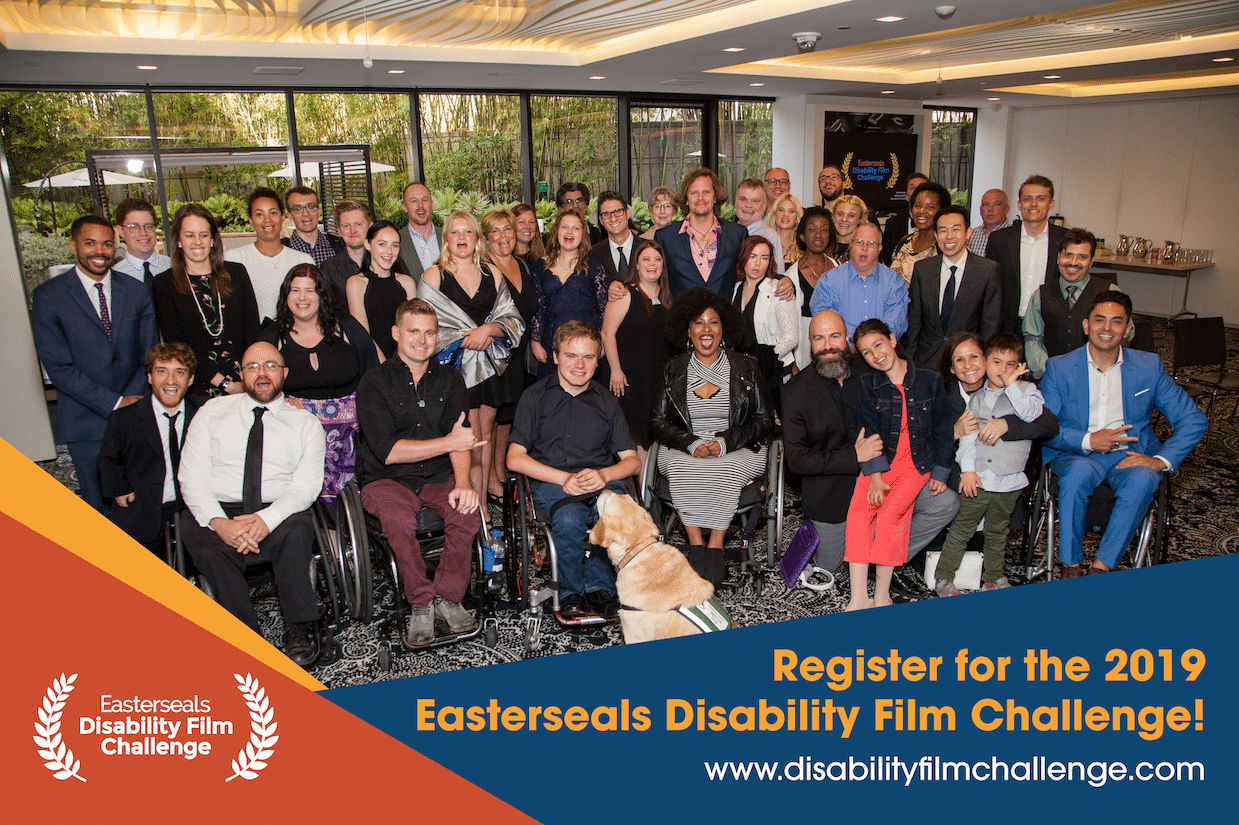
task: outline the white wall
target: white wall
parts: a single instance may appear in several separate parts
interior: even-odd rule
[[[1139,100],[1103,103],[1070,104],[1011,109],[1002,186],[1013,200],[1020,181],[1036,172],[1050,177],[1056,185],[1056,211],[1064,215],[1068,226],[1085,226],[1113,246],[1122,234],[1148,238],[1159,247],[1169,239],[1194,248],[1215,248],[1215,267],[1194,273],[1186,306],[1204,316],[1222,315],[1231,324],[1239,324],[1239,248],[1229,242],[1237,224],[1234,217],[1239,186],[1239,153],[1234,148],[1239,129],[1239,94],[1168,100]],[[1119,285],[1132,296],[1137,312],[1166,316],[1178,310],[1183,298],[1183,279],[1151,274],[1119,272]],[[978,172],[982,169],[980,132],[978,128]],[[976,191],[989,188],[978,179]],[[988,151],[987,165],[995,162]]]

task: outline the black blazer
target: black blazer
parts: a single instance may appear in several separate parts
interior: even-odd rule
[[[606,275],[606,281],[609,285],[613,281],[621,280],[610,249],[609,237],[605,237],[591,248],[591,257],[596,258],[602,267]],[[639,233],[630,227],[634,241],[632,249],[635,253],[640,242]],[[629,255],[629,270],[631,273],[634,263]]]
[[[747,447],[756,451],[774,427],[774,416],[764,379],[755,361],[747,356],[728,349],[727,356],[731,366],[729,428],[714,435],[725,442],[728,453]],[[671,359],[665,366],[651,415],[651,433],[662,445],[686,452],[697,438],[692,431],[687,410],[687,371],[691,353],[683,353]]]
[[[717,294],[729,297],[734,289],[736,267],[740,246],[748,236],[747,230],[733,222],[720,220],[721,230],[718,237],[716,258],[708,280],[702,281],[693,258],[689,235],[680,231],[683,222],[674,222],[656,232],[655,239],[664,250],[670,289],[673,297],[677,297],[693,287],[704,286]]]
[[[827,379],[822,377],[811,366],[802,370],[785,385],[782,391],[783,415],[782,420],[784,448],[789,469],[802,477],[802,505],[806,519],[836,524],[845,520],[860,470],[842,393],[837,401]]]
[[[986,339],[998,332],[1001,316],[1001,291],[997,265],[987,258],[967,252],[963,273],[956,281],[955,301],[947,327],[942,327],[940,299],[942,255],[937,255],[915,263],[911,281],[907,331],[904,340],[906,357],[923,366],[936,370],[938,357],[947,337],[958,331],[972,331]]]
[[[234,380],[240,380],[239,371],[234,363],[217,363],[215,349],[205,328],[194,296],[176,291],[170,270],[157,276],[152,283],[157,321],[162,338],[167,343],[182,342],[193,350],[199,364],[188,395],[202,401],[208,396],[211,378],[218,372]],[[227,343],[233,361],[239,363],[246,348],[260,339],[260,320],[252,285],[244,266],[233,262],[225,262],[231,281],[231,295],[224,300],[222,339]]]
[[[148,546],[157,541],[163,528],[161,521],[165,472],[163,444],[167,436],[167,421],[160,416],[158,421],[150,397],[145,397],[139,401],[114,411],[108,421],[99,458],[99,471],[102,494],[106,499],[134,493],[134,501],[125,508],[113,502],[110,515],[112,521],[138,542]],[[185,402],[182,442],[198,406],[187,398]]]
[[[985,255],[997,263],[1001,290],[1001,319],[999,331],[1008,332],[1022,337],[1022,331],[1019,327],[1018,314],[1020,299],[1020,236],[1023,224],[1016,222],[1010,226],[995,231],[989,237]],[[1044,283],[1051,283],[1058,277],[1057,258],[1059,245],[1067,230],[1051,222],[1048,226],[1048,247]]]

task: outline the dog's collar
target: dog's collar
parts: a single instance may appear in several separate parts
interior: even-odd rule
[[[645,545],[629,550],[616,566],[617,571],[624,568],[628,564],[639,554],[650,546],[658,542],[658,537],[656,536],[649,540]]]

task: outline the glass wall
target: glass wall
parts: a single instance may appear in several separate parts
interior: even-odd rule
[[[453,208],[465,209],[481,216],[492,204],[515,204],[521,200],[520,127],[520,97],[513,95],[419,94],[424,178],[434,196],[436,218],[442,221]]]
[[[761,179],[772,162],[772,128],[773,104],[765,101],[720,100],[718,104],[719,122],[719,147],[718,172],[729,196],[733,196],[739,182],[747,177]]]
[[[533,141],[533,179],[536,199],[553,201],[556,189],[565,181],[584,182],[589,188],[594,199],[599,192],[616,186],[618,166],[617,151],[618,107],[616,98],[532,96],[531,101]],[[539,209],[539,217],[546,219],[554,216],[544,208]]]
[[[630,111],[630,150],[631,178],[634,198],[646,199],[651,189],[664,185],[676,189],[685,173],[702,165],[702,107],[671,107],[631,106]]]
[[[972,178],[975,143],[975,123],[976,111],[972,109],[932,109],[932,128],[930,168],[928,172],[932,180],[940,183],[951,191],[954,202],[970,208],[970,187]]]

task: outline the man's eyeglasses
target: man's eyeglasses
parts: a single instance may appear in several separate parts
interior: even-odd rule
[[[873,248],[879,246],[880,242],[869,240],[871,241],[866,241],[852,240],[850,243],[851,246],[858,246],[862,248]]]
[[[837,175],[824,175],[818,178],[819,182],[823,182],[832,181],[837,182],[842,180],[841,176]]]
[[[564,203],[568,205],[581,205],[585,202],[583,198],[577,197],[579,198],[565,198]]]
[[[318,204],[297,204],[299,205],[290,206],[289,211],[296,215],[304,212],[316,212],[320,209]]]
[[[769,184],[782,185],[785,186],[790,185],[790,180],[786,178],[777,178],[775,179],[766,179],[764,183]]]
[[[124,229],[130,232],[135,232],[152,233],[157,229],[153,223],[141,224],[131,224],[124,224]]]
[[[255,374],[260,371],[271,372],[275,372],[284,368],[284,365],[273,361],[258,363],[257,362],[243,365],[242,371],[247,374]]]
[[[603,219],[609,219],[624,216],[625,210],[623,209],[610,210],[612,211],[599,212],[599,217]]]

